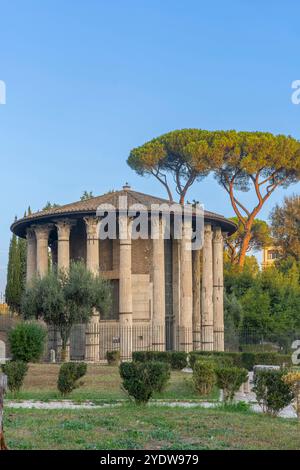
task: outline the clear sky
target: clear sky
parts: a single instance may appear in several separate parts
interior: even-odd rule
[[[0,292],[4,290],[10,225],[16,215],[21,217],[29,204],[36,211],[48,201],[62,204],[78,200],[84,190],[92,190],[96,196],[110,189],[119,189],[127,180],[135,190],[165,196],[163,188],[155,181],[136,176],[125,163],[130,149],[157,135],[177,128],[194,127],[214,129],[260,130],[289,134],[299,139],[300,107],[291,103],[291,82],[300,78],[299,56],[300,46],[299,20],[300,4],[295,0],[278,1],[270,0],[216,1],[142,0],[80,0],[14,0],[9,2],[1,0],[0,5],[0,79],[6,82],[8,103],[0,106],[1,212],[0,235]],[[188,197],[205,203],[206,208],[229,216],[233,215],[227,196],[213,179],[194,185]],[[285,193],[299,192],[299,184],[286,191],[277,191],[260,216],[267,218],[273,205],[281,201]]]

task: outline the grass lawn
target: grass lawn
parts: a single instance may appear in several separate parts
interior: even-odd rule
[[[273,418],[248,412],[237,412],[197,408],[191,409],[158,407],[154,405],[140,407],[124,403],[121,407],[91,410],[18,410],[6,408],[5,417],[5,434],[8,445],[12,449],[96,449],[100,450],[125,449],[199,450],[206,449],[300,449],[300,430],[298,421],[278,418]]]
[[[90,364],[88,367],[88,373],[83,379],[84,385],[71,393],[68,398],[77,401],[81,401],[90,400],[96,403],[101,401],[112,402],[116,400],[123,399],[127,397],[126,393],[122,391],[118,367]],[[24,385],[18,396],[13,396],[9,392],[6,396],[7,400],[13,398],[23,400],[41,400],[46,401],[51,400],[62,399],[56,387],[58,373],[60,365],[54,364],[30,364],[28,373],[25,379]],[[181,400],[198,400],[202,397],[195,391],[193,387],[191,374],[184,373],[180,371],[173,371],[167,389],[161,394],[157,394],[154,398],[162,399]],[[215,390],[209,399],[218,399],[218,391]],[[205,397],[206,401],[209,398]]]

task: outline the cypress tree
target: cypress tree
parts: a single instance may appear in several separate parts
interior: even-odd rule
[[[11,239],[9,251],[9,257],[7,273],[7,282],[5,294],[7,303],[13,312],[19,311],[20,301],[21,288],[20,284],[21,270],[20,253],[18,247],[18,241],[16,235],[14,234]]]

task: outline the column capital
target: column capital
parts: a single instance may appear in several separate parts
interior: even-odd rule
[[[151,238],[155,240],[162,239],[164,239],[165,232],[166,226],[166,221],[164,217],[160,218],[159,216],[154,216],[156,217],[151,217]]]
[[[31,241],[36,240],[35,233],[35,231],[33,227],[31,226],[26,229],[26,237],[27,241]]]
[[[69,240],[71,230],[72,226],[74,226],[76,222],[68,219],[63,219],[55,221],[56,229],[57,227],[58,240]]]
[[[34,230],[36,237],[37,240],[48,240],[49,234],[51,230],[54,226],[53,224],[43,224],[41,225],[32,225],[32,229]]]
[[[132,229],[133,218],[129,217],[126,215],[120,215],[118,219],[119,231],[119,236],[120,244],[124,243],[123,242],[127,244],[132,242],[131,241]]]
[[[92,216],[88,216],[83,218],[86,228],[86,232],[88,239],[93,238],[93,239],[98,238],[98,228],[100,220],[100,218],[98,217]]]
[[[218,226],[214,228],[213,237],[213,242],[216,243],[222,243],[223,241],[223,236],[222,232],[221,227]]]

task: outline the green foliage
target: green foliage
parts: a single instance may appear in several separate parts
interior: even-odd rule
[[[3,373],[7,375],[8,381],[8,387],[10,391],[14,393],[19,392],[23,384],[26,375],[28,370],[28,366],[26,362],[20,361],[11,361],[1,365]]]
[[[138,352],[133,352],[132,356],[133,360],[139,362],[152,361],[167,362],[173,370],[180,370],[187,367],[187,361],[188,357],[186,352],[180,351],[136,351]]]
[[[46,205],[42,208],[42,211],[47,211],[60,207],[60,205],[55,203],[51,203],[50,201],[47,201]]]
[[[255,219],[251,227],[251,238],[248,246],[246,251],[258,251],[267,246],[269,246],[272,244],[272,240],[270,228],[268,224],[264,221],[259,219]],[[238,228],[236,232],[232,235],[224,239],[224,244],[228,254],[231,263],[234,264],[238,262],[240,249],[245,235],[245,228],[243,224],[239,221],[238,217],[233,217],[229,220],[231,220],[236,224]]]
[[[49,325],[55,326],[59,330],[62,340],[62,355],[65,355],[66,346],[69,339],[72,326],[77,323],[87,323],[93,313],[93,309],[100,311],[102,315],[108,310],[111,304],[111,289],[108,281],[94,275],[86,268],[82,262],[72,262],[69,271],[61,270],[57,273],[51,272],[46,276],[41,279],[35,279],[31,286],[26,291],[22,300],[22,312],[25,318],[30,318],[32,317],[41,318]]]
[[[170,200],[172,200],[172,194],[167,179],[169,173],[176,182],[176,191],[180,196],[180,202],[183,203],[187,192],[194,182],[203,178],[214,168],[220,163],[219,154],[216,150],[216,142],[214,139],[215,133],[209,131],[198,129],[183,129],[170,132],[162,135],[132,150],[127,161],[128,165],[140,175],[151,175],[157,178],[167,191]]]
[[[234,394],[238,391],[242,384],[246,382],[248,375],[247,370],[242,368],[236,367],[216,367],[215,371],[217,379],[217,384],[219,388],[223,390],[224,398],[225,402],[233,400]]]
[[[10,330],[8,338],[12,355],[14,361],[35,362],[39,361],[43,353],[45,341],[47,333],[44,327],[35,322],[23,322],[18,324]]]
[[[120,351],[116,350],[112,351],[107,351],[106,354],[106,358],[109,365],[118,365],[120,361]]]
[[[88,200],[94,197],[93,192],[91,191],[87,191],[85,190],[82,195],[80,199],[82,201]]]
[[[203,358],[213,360],[217,367],[226,367],[233,366],[246,369],[250,371],[253,370],[253,366],[258,364],[288,366],[292,365],[291,355],[280,354],[276,352],[222,352],[198,351],[189,352],[189,361],[192,368],[194,368],[194,364],[200,359],[202,360]]]
[[[194,351],[189,353],[189,362],[192,369],[194,368],[196,361],[204,359],[213,361],[216,366],[230,366],[234,365],[238,367],[242,367],[242,363],[241,354],[234,352],[200,351]]]
[[[287,374],[286,370],[283,369],[279,370],[259,370],[255,375],[254,387],[253,390],[256,394],[257,400],[266,414],[277,415],[279,411],[290,404],[294,398],[291,386],[283,381],[283,377]]]
[[[225,340],[229,347],[233,347],[260,343],[262,339],[278,346],[287,352],[292,342],[300,332],[299,306],[300,302],[300,264],[291,258],[278,262],[275,267],[269,268],[255,274],[246,269],[241,271],[227,265],[225,271]],[[255,338],[251,339],[252,333]]]
[[[80,378],[81,378],[86,374],[87,370],[87,364],[83,363],[68,362],[61,365],[58,378],[57,387],[60,393],[64,396],[69,394],[76,388],[82,385],[82,382],[78,382]]]
[[[281,257],[286,259],[290,256],[299,262],[300,260],[300,195],[293,195],[289,197],[285,197],[284,202],[282,206],[276,205],[271,214],[271,222],[272,232],[277,244],[280,246]]]
[[[10,243],[9,252],[9,257],[7,271],[7,281],[5,293],[7,303],[13,312],[20,313],[21,305],[21,299],[25,288],[26,266],[26,248],[27,244],[26,240],[21,239],[13,235]]]
[[[194,365],[193,370],[193,382],[196,390],[202,395],[208,395],[211,393],[216,382],[215,366],[214,362],[205,359],[201,360],[197,360]]]
[[[154,392],[161,392],[165,387],[170,377],[170,368],[168,364],[164,362],[152,361],[147,362],[125,362],[120,365],[120,374],[123,381],[123,387],[128,392],[129,396],[133,397],[137,404],[146,404],[152,396]]]

